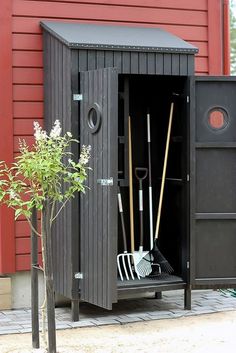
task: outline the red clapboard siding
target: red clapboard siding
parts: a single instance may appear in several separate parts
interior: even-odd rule
[[[43,69],[41,68],[13,68],[13,83],[16,84],[43,84]]]
[[[25,140],[28,146],[32,146],[34,142],[34,137],[32,136],[27,136],[23,135],[25,136],[14,136],[14,152],[18,152],[19,150],[19,140]]]
[[[13,100],[16,101],[43,101],[43,86],[41,85],[14,85],[13,88]]]
[[[30,237],[31,233],[31,231],[30,227],[28,223],[28,221],[24,220],[20,220],[18,217],[18,219],[15,223],[15,237],[18,238],[25,238]],[[38,228],[39,234],[41,230],[40,223],[40,219],[38,219]]]
[[[16,254],[23,254],[30,253],[31,249],[31,239],[29,238],[17,238],[16,241]],[[38,242],[38,247],[40,250],[41,246],[41,240],[39,237]]]
[[[182,25],[162,24],[163,20],[161,23],[151,24],[132,24],[135,25],[150,27],[157,27],[162,28],[186,40],[207,41],[207,27],[199,26]],[[57,19],[53,19],[45,17],[43,18],[17,17],[13,17],[13,31],[17,33],[41,33],[42,31],[39,22],[42,20],[58,21]],[[78,19],[82,23],[89,23],[110,24],[114,24],[114,22],[109,20],[105,21],[101,21],[89,20],[84,20]],[[121,18],[121,20],[116,22],[116,25],[120,24],[121,25],[127,25],[127,22],[123,22]],[[63,22],[68,22],[72,23],[74,22],[78,22],[78,20],[71,20],[63,19]]]
[[[42,40],[41,35],[37,34],[36,35],[32,34],[13,34],[13,49],[16,50],[22,49],[25,50],[42,50]]]
[[[145,4],[143,0],[84,0],[81,2],[91,4],[89,3],[98,4],[106,4],[111,5],[109,4],[117,5],[115,4],[128,6],[151,7],[157,7],[157,3],[159,7],[174,8],[176,7],[176,0],[157,0],[145,0]],[[207,0],[200,0],[192,2],[188,0],[178,0],[178,8],[181,9],[191,9],[198,10],[207,9]],[[78,3],[82,1],[80,0],[41,0],[42,2],[46,2],[50,1],[55,3],[59,2],[70,3]]]
[[[12,32],[12,2],[8,0],[1,0],[0,5],[0,41],[1,45],[0,54],[0,119],[1,124],[0,141],[0,160],[4,159],[8,163],[12,163],[13,157],[13,143],[12,128],[13,124],[12,113]],[[15,272],[15,253],[14,230],[14,211],[5,206],[1,206],[0,211],[0,274]]]
[[[180,11],[177,9],[156,8],[136,7],[108,5],[104,5],[77,3],[71,3],[69,7],[68,4],[60,2],[54,3],[50,2],[13,0],[13,14],[20,16],[38,16],[42,17],[46,16],[51,18],[84,19],[105,20],[109,19],[111,21],[123,21],[139,23],[143,22],[146,23],[163,23],[163,19],[165,19],[165,23],[180,24],[185,24],[202,26],[207,25],[207,11],[200,11],[184,10]]]
[[[13,51],[13,67],[38,67],[42,68],[43,66],[43,57],[42,52],[21,51]]]
[[[43,102],[14,102],[13,105],[13,112],[14,118],[31,118],[35,117],[39,118],[43,118]]]
[[[30,254],[24,254],[26,255],[21,254],[20,255],[16,255],[16,271],[26,271],[30,269],[31,259]],[[42,267],[42,256],[40,253],[38,256],[39,263]]]
[[[33,122],[36,121],[42,126],[43,126],[43,119],[14,119],[14,135],[16,136],[29,135],[34,135]]]
[[[192,40],[188,42],[190,43],[196,47],[198,48],[199,52],[197,56],[207,57],[208,55],[208,47],[207,42],[194,41]]]
[[[206,58],[196,57],[195,64],[195,70],[200,73],[200,72],[203,73],[203,72],[207,73],[209,68],[208,67],[208,59]]]
[[[31,232],[30,227],[28,223],[28,221],[24,220],[20,220],[18,219],[15,223],[15,237],[17,238],[30,237]]]

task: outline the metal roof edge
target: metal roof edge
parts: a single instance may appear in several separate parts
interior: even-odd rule
[[[48,22],[52,23],[53,21],[40,21],[41,27],[60,41],[68,47],[72,49],[84,49],[99,50],[120,51],[145,52],[154,52],[165,53],[188,54],[197,54],[200,50],[192,45],[191,44],[192,48],[174,47],[159,47],[141,46],[133,45],[135,46],[128,45],[130,46],[124,45],[109,45],[105,44],[83,43],[74,43],[68,41],[54,30],[47,25]],[[176,37],[178,38],[182,40],[182,38]],[[189,44],[191,43],[185,42]]]
[[[61,42],[69,47],[71,47],[71,43],[70,43],[67,41],[61,36],[56,32],[49,27],[45,22],[46,21],[40,21],[40,26],[49,33],[53,35],[56,38],[61,41]]]
[[[106,50],[111,50],[118,51],[122,50],[126,51],[147,52],[171,53],[182,54],[186,53],[189,54],[197,54],[199,50],[198,49],[198,48],[189,49],[183,48],[175,48],[169,47],[171,48],[140,46],[129,46],[121,45],[123,46],[113,45],[103,45],[99,44],[95,45],[89,43],[85,44],[86,43],[82,44],[69,43],[62,39],[63,43],[67,44],[71,49],[82,49],[101,50],[99,49]],[[59,39],[60,39],[60,36],[55,36]]]

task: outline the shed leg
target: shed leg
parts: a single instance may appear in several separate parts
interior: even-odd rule
[[[187,285],[185,289],[184,296],[184,309],[187,310],[191,310],[191,285]]]
[[[162,299],[162,292],[155,292],[155,299]]]
[[[74,301],[72,298],[71,302],[71,306],[72,320],[74,322],[79,321],[79,299],[75,299]]]

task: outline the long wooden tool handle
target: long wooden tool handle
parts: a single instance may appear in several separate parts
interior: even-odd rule
[[[162,176],[161,186],[160,193],[158,210],[156,227],[155,234],[155,239],[157,239],[159,234],[159,230],[161,214],[163,197],[164,190],[165,180],[167,165],[168,156],[170,137],[172,124],[173,112],[174,107],[174,103],[172,102],[171,104],[170,111],[168,127],[166,143],[165,153],[163,169]]]
[[[129,195],[130,215],[130,230],[131,248],[131,252],[134,252],[135,250],[134,235],[134,220],[133,201],[133,184],[132,165],[132,148],[131,129],[131,119],[129,115],[128,120],[128,142],[129,162]]]

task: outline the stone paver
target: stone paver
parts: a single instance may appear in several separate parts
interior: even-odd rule
[[[184,310],[184,297],[182,291],[172,291],[163,293],[162,299],[154,299],[149,297],[137,299],[127,299],[121,300],[116,304],[114,304],[112,311],[107,311],[85,303],[80,303],[80,322],[71,322],[71,311],[69,307],[56,308],[56,323],[57,329],[71,329],[77,327],[86,327],[106,325],[121,325],[141,321],[148,321],[162,319],[171,319],[179,317],[199,315],[222,311],[236,310],[236,298],[219,291],[206,290],[192,291],[192,310]],[[0,335],[15,333],[23,333],[31,331],[31,322],[30,309],[20,310],[6,310],[0,311]]]

